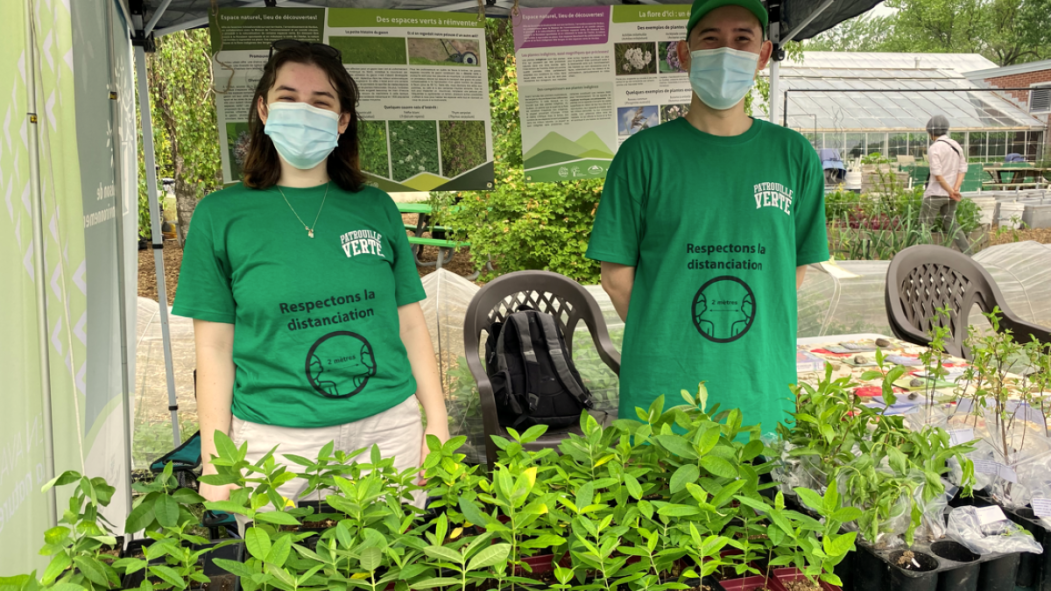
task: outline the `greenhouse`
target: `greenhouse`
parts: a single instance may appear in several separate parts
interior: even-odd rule
[[[1019,103],[995,89],[981,90],[965,76],[965,72],[994,68],[994,63],[977,54],[923,54],[807,52],[801,62],[785,61],[781,71],[781,89],[787,99],[783,115],[787,117],[786,125],[806,135],[818,149],[838,149],[844,159],[879,153],[892,157],[909,155],[921,160],[930,142],[924,127],[933,114],[945,114],[951,122],[951,137],[964,147],[972,161],[1003,161],[1007,154],[1020,154],[1028,161],[1040,161],[1046,149],[1046,124],[1028,113]]]

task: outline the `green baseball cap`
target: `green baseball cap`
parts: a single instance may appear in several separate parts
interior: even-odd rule
[[[768,12],[760,0],[694,0],[687,26],[687,36],[700,19],[705,15],[715,9],[725,6],[739,6],[751,11],[758,19],[765,33],[769,20]]]

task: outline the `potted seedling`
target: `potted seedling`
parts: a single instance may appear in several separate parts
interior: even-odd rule
[[[357,458],[367,450],[363,448],[350,453],[339,450],[334,452],[334,442],[330,441],[320,449],[316,460],[292,454],[283,454],[286,459],[304,467],[304,471],[297,476],[307,481],[307,485],[297,501],[297,508],[309,508],[313,510],[302,516],[303,527],[314,529],[326,529],[325,522],[332,520],[334,516],[329,506],[323,502],[324,491],[335,489],[333,477],[346,475]]]
[[[117,538],[112,534],[108,523],[99,512],[99,508],[108,506],[115,491],[102,477],[89,478],[74,471],[67,471],[53,479],[42,487],[42,493],[54,487],[76,484],[69,501],[67,510],[63,512],[58,525],[44,532],[45,544],[40,551],[41,555],[52,557],[42,576],[41,583],[46,587],[68,585],[74,585],[91,591],[120,588],[120,575],[113,565],[120,551]]]
[[[176,517],[178,513],[165,514],[164,509],[157,507],[160,531],[147,531],[146,535],[153,541],[145,550],[143,558],[133,557],[122,558],[114,564],[125,572],[123,588],[148,590],[159,589],[198,589],[235,590],[239,588],[235,578],[227,576],[222,582],[212,586],[212,580],[205,574],[204,561],[217,551],[225,547],[239,545],[240,541],[230,540],[212,544],[207,539],[187,532],[198,523],[192,516],[188,519],[168,520]],[[239,557],[239,551],[233,555]]]

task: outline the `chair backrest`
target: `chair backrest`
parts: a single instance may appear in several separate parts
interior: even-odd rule
[[[481,359],[479,349],[483,332],[487,332],[492,323],[503,321],[523,305],[552,315],[563,333],[567,347],[572,355],[573,336],[578,323],[582,320],[589,329],[599,357],[619,376],[620,357],[612,344],[598,303],[580,284],[560,274],[544,271],[521,271],[505,275],[489,283],[475,294],[468,306],[464,323],[464,345],[467,364],[478,385],[484,426],[487,457],[491,467],[497,452],[490,436],[499,432],[493,391]]]
[[[897,337],[919,345],[929,346],[929,332],[933,326],[949,326],[952,339],[946,343],[946,351],[951,355],[970,359],[970,351],[965,345],[971,308],[976,304],[984,313],[991,313],[996,305],[1005,310],[1004,298],[988,272],[968,256],[948,248],[934,245],[917,245],[901,251],[892,260],[888,269],[886,283],[886,306],[891,327]],[[948,320],[936,312],[947,305],[949,309]]]

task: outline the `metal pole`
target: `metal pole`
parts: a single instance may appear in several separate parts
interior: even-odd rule
[[[146,55],[143,46],[136,46],[135,51],[136,67],[144,156],[151,224],[152,243],[154,255],[166,373],[166,377],[174,445],[178,446],[181,442],[178,419],[178,406],[176,401],[167,301],[164,272],[163,250],[163,237],[161,231],[153,134],[147,80]]]
[[[52,391],[50,373],[49,331],[48,327],[46,282],[47,268],[44,246],[43,198],[40,177],[38,118],[36,114],[37,107],[36,70],[36,41],[32,22],[33,14],[33,0],[26,0],[24,21],[27,57],[26,77],[27,89],[27,109],[31,203],[32,229],[32,245],[34,260],[33,274],[37,308],[38,337],[44,437],[45,478],[49,483],[55,476],[52,405]],[[49,527],[55,527],[57,523],[56,491],[52,486],[47,495]]]
[[[785,89],[783,96],[783,121],[782,126],[787,128],[788,104],[788,97],[789,89]]]
[[[782,44],[786,43],[794,39],[799,32],[808,25],[819,15],[823,12],[832,4],[834,0],[824,0],[824,2],[816,9],[807,16],[802,22],[797,25],[780,40]]]
[[[123,172],[121,152],[123,148],[120,104],[119,99],[128,100],[129,97],[120,97],[117,83],[115,63],[117,56],[114,40],[114,7],[111,3],[107,11],[107,28],[111,58],[110,77],[110,85],[111,125],[113,130],[115,153],[113,158],[114,164],[116,249],[117,271],[119,341],[121,354],[121,382],[124,447],[126,508],[128,515],[132,510],[133,502],[130,472],[133,466],[131,450],[132,442],[130,404],[129,351],[127,333],[127,301],[125,285],[125,259],[124,214],[122,201],[124,197]],[[128,37],[126,30],[123,38]]]
[[[172,0],[163,0],[162,4],[158,7],[153,16],[147,24],[144,30],[145,37],[149,37],[157,23],[166,11]]]
[[[769,93],[770,97],[769,114],[769,121],[774,124],[778,121],[779,105],[778,99],[780,99],[779,86],[780,62],[775,60],[771,63],[770,84]]]

